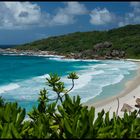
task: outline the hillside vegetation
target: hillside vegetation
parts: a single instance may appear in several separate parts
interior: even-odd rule
[[[65,35],[51,37],[22,45],[20,46],[15,47],[20,50],[40,50],[53,51],[58,53],[59,54],[81,53],[83,52],[87,55],[93,55],[104,56],[106,55],[113,56],[111,51],[116,50],[125,52],[125,57],[130,58],[140,58],[140,24],[136,24],[138,25],[129,25],[122,27],[105,31],[98,31],[82,32],[78,32],[72,33]],[[108,48],[104,47],[101,43],[105,43],[104,42],[111,44]],[[98,50],[96,46],[103,46],[99,48]],[[115,52],[115,56],[117,53],[119,52]],[[88,54],[87,52],[88,49]]]

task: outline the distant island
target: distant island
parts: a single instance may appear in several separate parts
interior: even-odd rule
[[[47,52],[47,54],[63,55],[65,58],[84,59],[110,59],[131,58],[136,59],[140,58],[140,24],[136,24],[138,25],[129,25],[122,27],[113,29],[106,31],[99,31],[81,32],[77,32],[59,36],[50,37],[21,45],[16,46],[11,49],[7,50],[10,51],[14,50],[14,52],[30,52],[35,53],[40,52],[43,54]]]

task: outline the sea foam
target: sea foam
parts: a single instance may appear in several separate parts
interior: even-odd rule
[[[69,62],[74,62],[78,61],[89,62],[99,62],[101,60],[91,59],[84,59],[86,60],[80,59],[63,59],[60,57],[53,57],[55,58],[51,57],[47,59],[58,61],[61,61],[66,62],[64,61]]]
[[[99,97],[102,92],[104,87],[116,84],[120,82],[124,79],[126,74],[127,75],[131,73],[128,72],[137,68],[136,64],[132,62],[127,61],[115,61],[103,60],[105,61],[97,60],[84,60],[66,59],[62,59],[59,57],[47,57],[43,60],[52,60],[61,61],[72,62],[70,61],[78,62],[71,65],[67,65],[67,67],[69,67],[68,71],[60,71],[65,74],[61,77],[62,82],[64,82],[67,89],[70,89],[72,84],[70,79],[67,79],[67,73],[71,71],[76,71],[79,77],[79,79],[75,80],[75,85],[73,89],[70,93],[69,95],[71,96],[75,96],[80,95],[82,102],[85,102],[99,95]],[[25,102],[25,108],[27,102],[33,102],[37,101],[38,97],[38,95],[41,89],[45,88],[50,90],[48,94],[49,98],[55,98],[57,94],[52,94],[51,88],[46,85],[46,80],[45,78],[49,77],[48,73],[49,73],[47,70],[46,74],[43,74],[38,76],[34,76],[27,79],[18,80],[18,82],[7,85],[1,86],[0,89],[0,93],[5,93],[6,91],[6,94],[2,94],[10,99],[12,99],[21,102]],[[85,64],[84,62],[80,63],[80,61],[85,61]],[[64,65],[61,62],[60,65]],[[40,65],[40,69],[42,68]]]
[[[4,93],[8,91],[10,91],[16,89],[20,87],[18,84],[12,83],[7,85],[1,86],[0,87],[0,94],[3,93]]]

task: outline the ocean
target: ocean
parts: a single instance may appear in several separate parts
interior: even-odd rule
[[[118,60],[87,60],[61,59],[59,57],[47,56],[46,57],[40,56],[31,56],[17,55],[13,54],[9,55],[5,54],[6,55],[0,55],[0,94],[6,101],[10,101],[12,102],[16,101],[21,107],[26,108],[26,111],[29,112],[33,106],[37,106],[38,102],[38,95],[41,89],[46,88],[49,92],[49,98],[55,98],[55,94],[51,90],[46,84],[46,77],[48,77],[50,73],[56,73],[63,78],[60,79],[65,83],[66,88],[70,89],[71,85],[71,80],[67,79],[68,74],[71,72],[75,72],[79,75],[79,79],[75,80],[75,86],[73,90],[68,94],[71,96],[75,96],[80,95],[82,103],[86,102],[92,99],[94,99],[95,102],[109,97],[117,94],[122,91],[126,82],[131,79],[136,75],[137,67],[136,63],[130,61]]]

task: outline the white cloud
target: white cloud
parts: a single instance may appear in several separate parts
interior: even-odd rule
[[[140,2],[130,2],[130,6],[135,7],[140,7]]]
[[[122,20],[117,24],[120,26],[122,26],[130,24],[136,24],[140,23],[140,2],[130,2],[130,6],[133,8],[131,12],[125,14],[125,15]]]
[[[67,6],[63,9],[65,13],[66,11],[67,14],[76,15],[81,15],[87,13],[87,10],[85,6],[83,5],[85,4],[81,4],[78,2],[67,2]]]
[[[96,25],[104,25],[112,22],[112,20],[114,17],[114,15],[109,12],[106,8],[102,9],[98,8],[95,8],[95,9],[91,11],[90,15],[91,19],[90,17],[90,23]]]
[[[75,16],[71,15],[61,12],[60,12],[56,14],[52,19],[50,23],[50,26],[59,25],[65,25],[74,23],[74,17]]]
[[[42,14],[41,16],[41,11],[40,7],[36,4],[33,4],[29,2],[0,2],[0,25],[4,28],[17,28],[26,27],[28,24],[28,26],[34,24],[38,24],[40,21]]]
[[[62,25],[71,24],[75,22],[75,17],[79,15],[82,15],[87,13],[87,11],[86,7],[82,4],[81,4],[78,2],[66,2],[68,3],[64,3],[67,5],[63,8],[59,8],[56,15],[54,16],[53,17],[51,23],[51,25]]]
[[[87,11],[86,7],[78,2],[65,2],[65,4],[64,8],[58,8],[58,9],[54,15],[44,12],[44,14],[41,10],[40,6],[36,4],[34,4],[30,2],[0,2],[0,28],[7,29],[21,29],[36,26],[50,26],[61,25],[65,25],[74,23],[76,16],[85,14]]]
[[[130,6],[133,7],[133,12],[136,13],[140,13],[140,2],[130,2]]]

